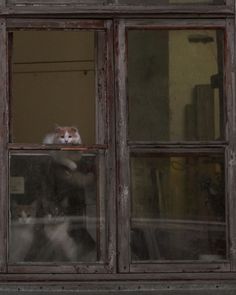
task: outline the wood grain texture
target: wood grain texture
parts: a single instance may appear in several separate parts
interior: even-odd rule
[[[226,90],[227,112],[226,124],[227,128],[227,136],[229,139],[229,145],[227,149],[227,173],[227,181],[226,185],[227,191],[227,197],[228,205],[227,209],[229,226],[229,245],[230,247],[229,252],[231,263],[231,268],[234,272],[236,269],[236,217],[235,213],[236,207],[236,147],[236,117],[235,90],[235,50],[234,37],[235,23],[232,21],[227,21],[227,42],[225,51],[226,61]]]
[[[128,120],[127,116],[126,81],[127,76],[126,69],[126,45],[124,21],[121,20],[115,24],[115,49],[116,71],[116,106],[117,114],[116,118],[117,140],[116,144],[117,148],[117,169],[118,179],[117,188],[118,210],[118,248],[119,270],[121,272],[129,272],[130,254],[130,215],[129,170],[129,155],[127,143],[127,124]]]
[[[113,17],[118,16],[124,16],[133,17],[135,13],[137,18],[145,16],[150,17],[157,16],[181,18],[188,16],[195,18],[210,16],[218,17],[222,17],[225,15],[233,17],[234,13],[232,3],[225,6],[219,5],[171,5],[149,6],[144,4],[142,5],[129,5],[105,4],[101,3],[96,5],[90,2],[90,5],[87,5],[82,2],[73,1],[73,0],[68,3],[69,0],[58,0],[45,2],[41,0],[24,1],[14,0],[12,2],[8,2],[6,7],[1,7],[0,13],[5,16],[10,15],[18,16],[23,15],[72,15],[76,16],[80,15],[84,18],[86,15],[90,18],[96,15],[100,18],[108,15]]]
[[[116,167],[116,139],[115,118],[114,79],[114,69],[113,58],[114,54],[113,33],[113,25],[112,21],[108,20],[107,25],[106,62],[106,87],[107,91],[106,100],[106,104],[108,109],[107,116],[107,123],[109,127],[108,132],[107,141],[108,139],[109,152],[107,155],[107,161],[106,172],[109,191],[108,194],[107,204],[108,216],[107,228],[108,234],[107,247],[108,259],[107,264],[108,268],[108,272],[113,273],[117,272],[117,219],[116,188],[117,184]]]
[[[145,264],[146,263],[138,264],[131,264],[130,268],[132,272],[144,273],[163,272],[173,272],[173,270],[176,272],[197,272],[195,273],[202,272],[225,272],[230,270],[230,264],[228,263],[197,263],[191,262],[193,263],[169,263],[165,262],[161,263],[158,264],[153,262],[151,265],[151,263]]]
[[[72,282],[68,284],[62,282],[55,284],[25,284],[19,283],[4,285],[0,286],[0,294],[4,294],[14,295],[20,292],[27,294],[61,294],[65,295],[70,294],[99,294],[97,293],[105,294],[123,294],[127,295],[132,294],[138,294],[147,295],[151,294],[172,295],[181,295],[185,294],[192,295],[234,295],[236,289],[235,282],[230,281],[223,285],[221,281],[208,282],[206,279],[201,282],[188,282],[184,281],[180,282],[173,282],[169,281],[161,282],[150,281],[146,283],[142,280],[138,282],[129,282],[125,281],[115,282],[106,282],[102,281],[96,282],[83,282],[79,283]]]
[[[0,232],[0,272],[6,271],[7,247],[7,229],[8,221],[7,223],[8,211],[8,190],[7,185],[8,181],[7,177],[8,173],[8,156],[6,147],[8,140],[8,102],[7,98],[8,78],[8,70],[7,66],[8,62],[7,51],[7,37],[5,20],[0,18],[0,169]]]
[[[24,28],[25,29],[48,29],[46,28],[55,29],[88,29],[86,30],[93,29],[103,29],[105,28],[105,24],[103,20],[89,20],[83,19],[79,20],[67,19],[48,19],[38,18],[31,20],[33,19],[25,19],[16,18],[12,19],[7,19],[7,26],[8,30],[15,30]]]

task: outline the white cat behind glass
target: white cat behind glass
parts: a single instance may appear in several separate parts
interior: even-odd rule
[[[48,134],[44,137],[43,144],[82,144],[81,136],[80,135],[78,129],[75,127],[63,127],[57,126],[54,132]]]
[[[12,217],[11,219],[10,242],[10,248],[9,252],[10,256],[10,261],[15,262],[24,261],[29,253],[31,247],[33,242],[34,236],[34,228],[35,222],[34,224],[36,213],[36,201],[30,205],[18,205],[13,202],[11,207],[11,213]]]
[[[48,216],[47,218],[48,224],[46,224],[44,230],[46,235],[52,246],[56,249],[61,248],[63,250],[65,257],[68,261],[76,261],[78,248],[76,243],[73,238],[69,235],[69,229],[70,223],[67,217],[62,218],[49,215]]]

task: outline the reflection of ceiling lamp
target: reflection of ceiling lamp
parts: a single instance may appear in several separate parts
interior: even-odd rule
[[[189,42],[194,43],[200,43],[200,42],[205,44],[207,43],[214,42],[214,38],[207,35],[199,34],[192,34],[194,35],[189,35],[188,38]]]

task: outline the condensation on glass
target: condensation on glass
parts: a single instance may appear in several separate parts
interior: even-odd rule
[[[165,29],[153,30],[143,30],[129,29],[128,34],[128,86],[127,93],[129,104],[129,140],[134,141],[218,141],[224,138],[223,90],[224,38],[223,30],[202,30],[198,29],[170,30]]]
[[[172,155],[166,156],[155,153],[146,153],[132,152],[131,157],[131,190],[132,200],[131,205],[132,209],[131,222],[131,241],[132,261],[191,260],[203,261],[205,262],[223,260],[227,258],[226,247],[225,191],[224,170],[224,156],[219,154],[211,155],[197,155],[189,154],[184,156],[176,155]]]
[[[10,195],[9,259],[9,263],[30,262],[96,262],[102,260],[102,244],[104,244],[104,195],[104,182],[100,176],[104,175],[103,162],[103,153],[81,153],[70,151],[53,151],[41,153],[24,153],[10,154],[10,179],[9,183]],[[78,167],[72,171],[69,166],[70,160]]]
[[[64,126],[75,126],[78,128],[84,144],[94,144],[96,141],[96,96],[98,83],[96,78],[97,60],[97,53],[95,49],[98,33],[94,31],[14,31],[12,34],[12,56],[11,89],[11,142],[18,143],[42,143],[44,136],[54,130],[55,125]]]

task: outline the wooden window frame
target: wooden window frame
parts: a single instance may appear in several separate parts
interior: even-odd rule
[[[115,254],[114,248],[115,246],[116,229],[114,220],[115,214],[107,214],[110,212],[114,212],[115,194],[114,195],[115,185],[114,134],[113,130],[114,126],[113,119],[114,115],[112,79],[113,75],[112,58],[112,27],[110,21],[96,20],[42,20],[38,19],[36,20],[11,20],[1,23],[0,37],[2,42],[1,51],[1,58],[5,60],[1,65],[1,76],[5,78],[2,82],[1,94],[4,99],[1,102],[0,110],[1,121],[3,124],[1,130],[1,153],[0,163],[2,170],[0,174],[1,194],[1,202],[0,251],[0,271],[10,273],[112,273],[116,267],[114,258]],[[35,152],[39,151],[44,152],[52,150],[69,150],[87,152],[92,151],[102,151],[104,155],[106,169],[109,175],[106,173],[105,188],[106,196],[104,200],[106,225],[102,224],[103,229],[105,236],[105,242],[103,251],[105,260],[92,263],[85,262],[59,263],[55,262],[51,263],[32,263],[10,264],[7,262],[8,234],[9,221],[8,220],[8,196],[9,192],[8,183],[9,168],[8,157],[11,153],[15,154],[23,152]],[[102,38],[97,38],[96,46],[98,54],[97,59],[96,83],[98,86],[96,92],[97,108],[96,123],[96,144],[88,146],[84,145],[73,147],[67,147],[58,145],[48,146],[41,144],[10,143],[11,127],[10,129],[11,122],[10,105],[11,81],[9,71],[11,63],[11,32],[19,30],[40,30],[68,30],[79,31],[81,30],[102,32]],[[100,53],[103,57],[99,56]]]
[[[4,14],[10,14],[19,15],[24,14],[28,15],[38,13],[46,15],[57,14],[61,14],[66,15],[76,13],[83,15],[95,15],[99,14],[107,17],[109,15],[115,16],[117,14],[125,16],[126,15],[130,16],[131,14],[153,16],[154,14],[159,15],[166,15],[167,13],[174,14],[180,14],[183,16],[190,14],[201,13],[199,14],[208,15],[212,14],[221,16],[225,14],[234,15],[234,0],[225,0],[225,4],[219,5],[202,4],[196,5],[187,4],[159,5],[145,5],[145,3],[141,5],[118,4],[118,0],[109,0],[105,3],[96,3],[96,0],[45,0],[47,1],[41,0],[0,0],[0,5]],[[59,7],[63,5],[63,8]]]
[[[229,20],[177,20],[173,21],[157,19],[159,20],[122,20],[116,23],[117,39],[119,50],[117,54],[117,102],[118,106],[117,129],[117,136],[120,140],[118,146],[119,170],[118,169],[119,181],[119,190],[118,219],[123,221],[118,228],[118,247],[120,255],[119,266],[120,272],[125,273],[130,272],[134,273],[177,272],[228,272],[235,269],[235,257],[234,255],[235,235],[232,228],[228,224],[235,223],[235,219],[232,208],[235,208],[235,201],[236,196],[235,191],[230,189],[233,185],[233,181],[232,176],[235,172],[235,168],[226,164],[226,191],[225,190],[227,240],[229,258],[221,262],[185,261],[152,261],[144,263],[138,262],[132,263],[130,249],[130,204],[131,200],[130,169],[129,165],[130,161],[130,152],[135,151],[157,152],[159,155],[167,153],[173,155],[177,154],[182,155],[198,153],[208,153],[223,152],[225,159],[225,163],[227,163],[234,149],[232,127],[232,121],[234,109],[232,107],[233,91],[232,93],[233,83],[231,75],[233,71],[233,46],[231,42],[233,34],[233,22]],[[128,132],[127,128],[128,122],[127,82],[127,38],[126,34],[128,29],[150,29],[148,30],[160,29],[221,29],[225,31],[224,91],[225,135],[225,141],[193,142],[182,141],[176,142],[136,142],[128,140]]]
[[[105,281],[110,281],[109,290],[120,289],[124,286],[119,283],[126,281],[129,289],[134,288],[138,291],[141,287],[145,289],[148,281],[152,280],[154,288],[158,288],[159,284],[171,280],[185,282],[196,280],[209,280],[211,284],[218,280],[235,280],[236,262],[236,218],[235,214],[236,204],[236,145],[235,74],[235,40],[234,33],[236,28],[235,15],[236,9],[234,0],[227,0],[226,5],[184,5],[151,7],[144,5],[138,6],[100,5],[77,5],[80,0],[69,2],[65,5],[52,4],[44,5],[8,5],[6,0],[0,0],[0,282],[22,282],[33,283],[37,282],[37,286],[53,281],[57,283],[59,289],[69,282],[81,282],[81,288],[97,290],[99,280],[103,285]],[[111,198],[108,202],[109,216],[108,232],[110,233],[108,243],[108,261],[100,273],[95,269],[88,271],[87,265],[69,271],[65,269],[50,269],[49,274],[46,266],[41,269],[37,268],[33,271],[16,269],[12,273],[8,272],[6,261],[7,247],[7,233],[8,215],[7,211],[8,195],[8,150],[9,112],[8,62],[9,58],[8,43],[8,30],[19,29],[82,29],[97,29],[97,25],[106,23],[108,29],[107,40],[109,45],[114,43],[114,50],[111,45],[107,48],[107,99],[109,103],[110,133],[109,142],[111,149],[107,166],[109,173],[109,185],[111,189]],[[230,243],[230,258],[226,264],[215,265],[209,268],[205,265],[187,264],[169,265],[163,268],[147,265],[134,267],[130,265],[127,244],[129,228],[129,220],[127,212],[129,208],[129,189],[127,164],[128,158],[126,140],[126,125],[127,120],[125,82],[125,38],[122,34],[127,23],[126,19],[133,19],[130,24],[137,24],[141,18],[146,23],[150,20],[156,19],[159,26],[171,27],[186,26],[220,28],[224,27],[227,37],[227,47],[224,53],[228,56],[225,68],[225,88],[227,99],[227,120],[226,125],[228,142],[226,149],[222,141],[228,167],[226,178],[228,213],[228,231]],[[154,146],[156,151],[170,148],[171,152],[180,148],[184,152],[192,151],[192,144],[173,145],[163,144]],[[220,149],[219,144],[212,143],[211,145],[202,144],[201,149]],[[116,117],[116,123],[112,120]],[[113,68],[113,58],[115,67]]]

